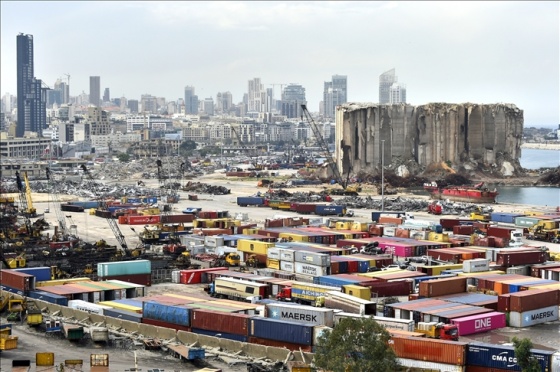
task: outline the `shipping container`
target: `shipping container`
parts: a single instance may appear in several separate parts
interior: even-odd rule
[[[111,309],[111,307],[107,306],[100,305],[88,302],[81,300],[68,300],[68,307],[77,310],[83,311],[92,314],[100,315],[104,315],[104,311],[107,309]]]
[[[295,251],[295,261],[297,262],[309,264],[319,266],[325,267],[330,266],[331,260],[331,256],[327,254],[303,251]]]
[[[46,292],[40,291],[31,291],[30,290],[29,295],[30,298],[39,300],[55,304],[62,306],[66,306],[68,305],[68,301],[67,297],[62,296]]]
[[[415,337],[403,338],[405,337],[392,336],[388,344],[399,358],[413,359],[431,362],[449,364],[461,366],[466,365],[466,349],[467,343],[462,342],[433,339]]]
[[[411,368],[412,370],[431,371],[459,372],[464,372],[466,368],[465,366],[454,365],[441,363],[431,362],[414,359],[401,358],[397,358],[397,362],[403,367]]]
[[[285,271],[290,273],[294,273],[295,271],[295,265],[293,262],[287,261],[280,261],[280,270]]]
[[[477,258],[479,259],[475,259],[467,260],[463,261],[463,272],[468,273],[482,272],[489,271],[489,267],[490,261],[489,259],[481,258]]]
[[[207,283],[211,282],[208,274],[212,272],[224,271],[228,271],[228,269],[224,267],[219,267],[215,268],[198,269],[180,270],[180,284],[194,284]]]
[[[244,335],[237,334],[211,330],[201,329],[195,328],[191,328],[191,332],[208,336],[226,339],[241,342],[247,342],[248,340],[248,336]]]
[[[266,203],[265,198],[259,197],[237,197],[237,203],[238,205],[243,207],[250,206],[265,206]]]
[[[133,225],[146,225],[157,224],[161,223],[161,219],[160,215],[131,215],[129,216],[128,217],[128,224]]]
[[[547,256],[544,252],[540,251],[510,252],[506,252],[502,251],[496,254],[496,264],[502,266],[515,266],[529,264],[539,264],[545,262]]]
[[[249,337],[249,343],[251,343],[265,346],[269,346],[279,348],[284,348],[293,351],[312,352],[312,346],[308,345],[298,344],[268,339],[255,337]]]
[[[492,330],[506,327],[506,317],[505,313],[497,312],[489,312],[491,313],[479,314],[467,317],[451,319],[451,324],[457,325],[459,337],[471,334],[486,332]]]
[[[97,264],[97,273],[99,277],[116,276],[130,275],[141,274],[151,274],[151,261],[147,260],[133,260],[131,261],[107,262]]]
[[[113,308],[109,308],[111,309],[105,309],[104,312],[104,316],[106,316],[122,320],[124,320],[136,323],[141,323],[142,319],[142,315],[138,313],[119,309]]]
[[[285,304],[275,303],[273,304],[266,304],[265,316],[269,318],[317,325],[322,325],[330,327],[333,327],[334,323],[334,312],[332,309],[320,308],[315,307],[290,304]]]
[[[419,287],[419,292],[420,296],[427,297],[435,297],[453,294],[466,292],[467,288],[466,283],[466,278],[462,277],[454,277],[452,278],[447,278],[436,280],[432,280],[424,281],[420,282]]]
[[[11,288],[16,290],[22,294],[27,295],[30,291],[35,290],[35,286],[36,280],[34,276],[29,274],[24,273],[11,270],[0,270],[0,285]]]
[[[296,262],[294,263],[295,273],[300,274],[308,275],[316,277],[317,276],[321,276],[328,275],[330,272],[330,267],[320,266],[300,262]]]
[[[150,301],[145,301],[143,304],[143,309],[142,314],[144,319],[149,319],[156,320],[188,327],[190,327],[190,313],[191,309],[185,306],[177,305],[171,305]]]
[[[330,291],[325,298],[325,306],[332,309],[337,309],[342,310],[345,312],[354,313],[362,315],[375,315],[376,313],[377,304],[374,302],[366,300],[343,293],[336,291]]]
[[[560,291],[556,290],[528,290],[510,294],[510,306],[508,311],[519,312],[524,312],[543,308],[547,307],[560,305]]]
[[[517,363],[513,346],[500,345],[471,341],[466,348],[466,364],[469,365],[490,368],[504,369],[510,371],[522,371],[521,367]],[[553,351],[548,351],[532,349],[531,353],[538,361],[543,371],[551,371],[551,358],[554,353]]]
[[[144,286],[151,286],[151,273],[149,274],[141,274],[121,275],[109,276],[99,277],[99,280],[104,281],[111,281],[116,280],[133,284],[136,284]]]
[[[252,317],[250,321],[249,336],[290,343],[305,345],[311,345],[313,337],[313,324],[309,324],[265,318]]]
[[[141,321],[143,325],[144,324],[160,327],[172,329],[179,331],[191,332],[191,327],[189,327],[181,325],[174,323],[167,322],[159,320],[151,319],[146,318],[142,317]]]
[[[51,268],[49,267],[34,267],[32,268],[24,268],[14,269],[13,271],[19,272],[35,276],[36,280],[36,282],[43,281],[47,281],[51,280]]]
[[[521,328],[531,326],[548,322],[553,322],[559,320],[559,309],[558,305],[554,305],[556,306],[552,306],[534,310],[522,312],[516,312],[510,311],[508,315],[508,325],[511,327]]]
[[[191,327],[219,333],[226,333],[244,336],[248,336],[248,323],[251,316],[238,313],[226,313],[202,309],[193,309],[191,312]]]

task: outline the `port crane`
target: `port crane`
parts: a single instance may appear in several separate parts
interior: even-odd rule
[[[107,216],[106,218],[111,229],[118,243],[126,255],[130,255],[131,254],[128,248],[128,245],[124,236],[118,226],[117,221],[110,216]],[[99,195],[99,208],[107,212],[108,208],[105,198],[101,195]],[[85,164],[81,164],[81,168],[86,176],[87,175],[90,180],[95,181],[92,174],[87,168]]]
[[[34,229],[30,220],[31,217],[36,217],[37,214],[32,202],[31,191],[27,175],[27,172],[23,172],[23,180],[19,172],[16,172],[16,184],[18,189],[21,208],[21,213],[24,219],[27,232],[31,237],[34,233]]]
[[[362,189],[358,186],[354,186],[350,187],[348,186],[351,169],[349,171],[346,179],[343,179],[336,162],[320,130],[308,110],[305,104],[301,104],[302,114],[302,121],[304,116],[310,126],[327,162],[330,167],[335,179],[341,186],[343,190],[335,189],[331,190],[331,193],[341,195],[349,195],[353,196],[358,195],[358,192]]]

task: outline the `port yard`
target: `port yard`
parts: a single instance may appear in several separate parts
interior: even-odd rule
[[[199,207],[205,210],[227,210],[233,216],[240,214],[247,224],[253,223],[261,225],[264,220],[285,217],[301,218],[302,216],[290,211],[280,210],[276,211],[269,208],[247,207],[238,206],[235,201],[237,196],[250,196],[255,194],[258,190],[255,185],[255,180],[245,181],[235,181],[213,174],[202,177],[205,182],[224,185],[232,190],[231,195],[201,195],[195,200],[190,200],[184,192],[177,204],[172,204],[172,213],[178,213],[186,208]],[[467,342],[472,341],[498,344],[511,342],[511,336],[529,337],[538,349],[544,348],[550,350],[560,350],[560,342],[557,336],[560,329],[560,323],[557,319],[539,324],[532,325],[524,324],[520,321],[516,327],[504,327],[483,333],[461,335],[461,342]],[[468,324],[468,317],[486,313],[495,314],[490,311],[478,311],[471,308],[476,307],[483,308],[494,300],[487,298],[468,299],[469,304],[457,305],[460,301],[454,302],[450,299],[441,301],[442,309],[424,312],[424,317],[432,317],[451,321],[457,318],[450,315],[450,311],[459,314],[458,323]],[[105,220],[85,213],[67,212],[72,218],[77,227],[79,236],[85,240],[96,240],[101,237],[111,244],[117,244]],[[26,347],[43,345],[45,349],[51,351],[59,346],[66,359],[83,357],[84,352],[77,347],[74,355],[74,348],[66,348],[63,339],[52,343],[35,341],[38,337],[34,337],[34,332],[25,327],[15,327],[15,333],[20,335],[21,347],[5,355],[22,356]],[[458,283],[455,279],[453,286],[447,285],[446,289],[453,288],[458,290],[451,293],[445,293],[436,283],[445,279],[418,281],[419,293],[423,297],[429,297],[436,291],[439,298],[462,292],[466,293],[469,285],[479,289],[480,280],[476,281],[473,275]],[[176,294],[193,295],[202,291],[200,285],[190,285],[165,283],[147,287],[147,294],[155,296],[172,293]],[[489,290],[488,295],[495,297],[495,305],[497,309],[500,305],[498,296],[516,292],[513,288],[535,285],[527,280],[538,281],[534,278],[529,278],[511,278],[512,281],[518,280],[519,285],[512,282],[489,285],[483,288]],[[149,360],[153,357],[159,363],[158,368],[178,369],[177,365],[173,358],[157,352],[141,350],[138,354],[140,362]],[[122,364],[123,370],[133,364],[132,352],[125,350],[118,350],[111,348],[112,360],[119,360],[118,369]],[[506,213],[512,213],[526,211],[530,209],[525,206],[505,205],[494,205],[495,210]],[[371,222],[371,210],[356,209],[352,220],[364,223]],[[137,241],[138,235],[131,229],[121,226],[122,232],[130,242]],[[415,212],[416,219],[439,221],[439,216],[430,215],[424,212]],[[546,308],[528,309],[522,300],[518,300],[516,313],[521,314],[531,311]],[[538,278],[544,280],[558,280],[553,278],[555,271],[551,269],[547,271],[545,267],[547,279],[539,274]],[[366,269],[362,274],[367,275],[367,280],[380,282],[375,272],[367,273]],[[546,245],[553,251],[558,252],[560,247],[556,244],[538,242],[538,245]],[[50,224],[56,224],[55,213],[46,213],[45,217]],[[39,211],[49,205],[38,200],[35,204]],[[189,365],[181,364],[180,369],[185,370],[197,370]],[[320,261],[308,266],[312,268],[325,267]],[[228,366],[226,370],[245,370],[240,367]],[[417,301],[414,296],[409,301],[411,306]],[[145,368],[156,367],[152,364],[145,364]],[[468,255],[473,253],[464,251],[460,255]],[[339,267],[343,265],[339,263],[329,267]],[[442,273],[429,273],[433,275],[447,275]],[[407,363],[407,358],[403,355],[403,361]],[[341,277],[342,282],[349,277]],[[556,304],[556,315],[558,314],[558,305]],[[383,275],[392,275],[389,271]],[[284,261],[278,260],[279,266]],[[329,277],[324,275],[318,275],[323,278]],[[95,346],[92,350],[100,351]],[[2,368],[7,368],[7,365],[2,364]],[[527,241],[534,245],[535,241]],[[448,268],[452,271],[458,268]],[[507,311],[502,306],[501,311]],[[400,308],[399,313],[404,313]],[[524,318],[519,314],[519,319]],[[376,256],[370,256],[372,260]],[[355,283],[359,286],[359,280]],[[373,263],[369,262],[370,268]]]

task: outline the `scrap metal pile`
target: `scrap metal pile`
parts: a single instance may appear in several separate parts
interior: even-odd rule
[[[221,186],[215,186],[200,182],[196,182],[188,181],[182,188],[183,191],[191,192],[195,192],[203,194],[220,195],[226,195],[231,193],[231,190],[225,187]]]

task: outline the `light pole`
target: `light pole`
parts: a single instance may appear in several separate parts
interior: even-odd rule
[[[381,211],[384,211],[384,144],[385,140],[381,140],[381,194],[382,198],[381,203]]]

